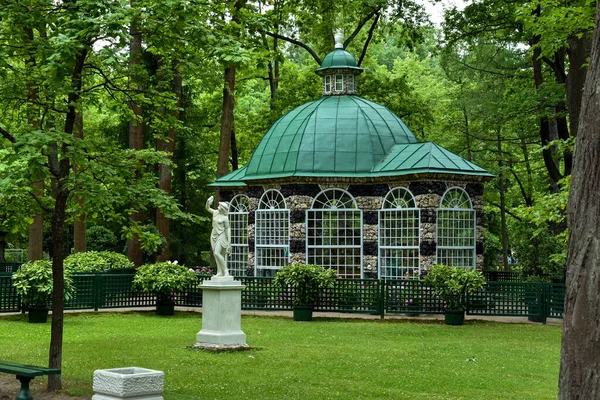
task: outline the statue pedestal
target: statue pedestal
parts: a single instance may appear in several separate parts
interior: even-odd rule
[[[238,281],[234,280],[232,276],[223,277],[213,276],[209,281],[205,281],[200,287],[203,292],[203,299],[202,328],[196,337],[196,344],[192,347],[218,351],[219,350],[242,349],[249,348],[246,344],[246,335],[241,329],[241,293],[245,287]]]

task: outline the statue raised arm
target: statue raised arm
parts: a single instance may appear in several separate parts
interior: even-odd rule
[[[231,251],[231,233],[228,215],[229,204],[226,202],[219,202],[217,210],[212,209],[211,206],[214,200],[212,195],[206,202],[206,210],[212,214],[211,246],[217,266],[217,276],[229,276],[226,257]]]

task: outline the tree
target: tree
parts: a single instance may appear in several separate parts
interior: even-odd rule
[[[568,249],[566,293],[566,304],[563,327],[563,336],[559,385],[559,400],[587,399],[600,399],[600,305],[600,281],[597,276],[600,263],[600,93],[598,89],[600,83],[600,5],[596,12],[596,29],[583,98],[574,156],[574,163],[568,207],[569,244]]]

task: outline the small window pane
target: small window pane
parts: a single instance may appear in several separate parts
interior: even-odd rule
[[[330,93],[331,91],[331,76],[325,76],[325,93]]]
[[[354,79],[354,75],[348,75],[347,78],[347,82],[348,90],[349,92],[353,92],[355,90]]]
[[[338,91],[342,91],[343,89],[343,75],[336,75],[335,78],[335,90]]]

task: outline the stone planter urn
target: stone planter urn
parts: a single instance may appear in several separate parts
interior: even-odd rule
[[[136,367],[121,368],[98,370],[94,371],[93,384],[93,390],[95,393],[91,400],[114,400],[118,399],[139,400],[163,400],[162,393],[164,389],[164,373],[160,371]]]

